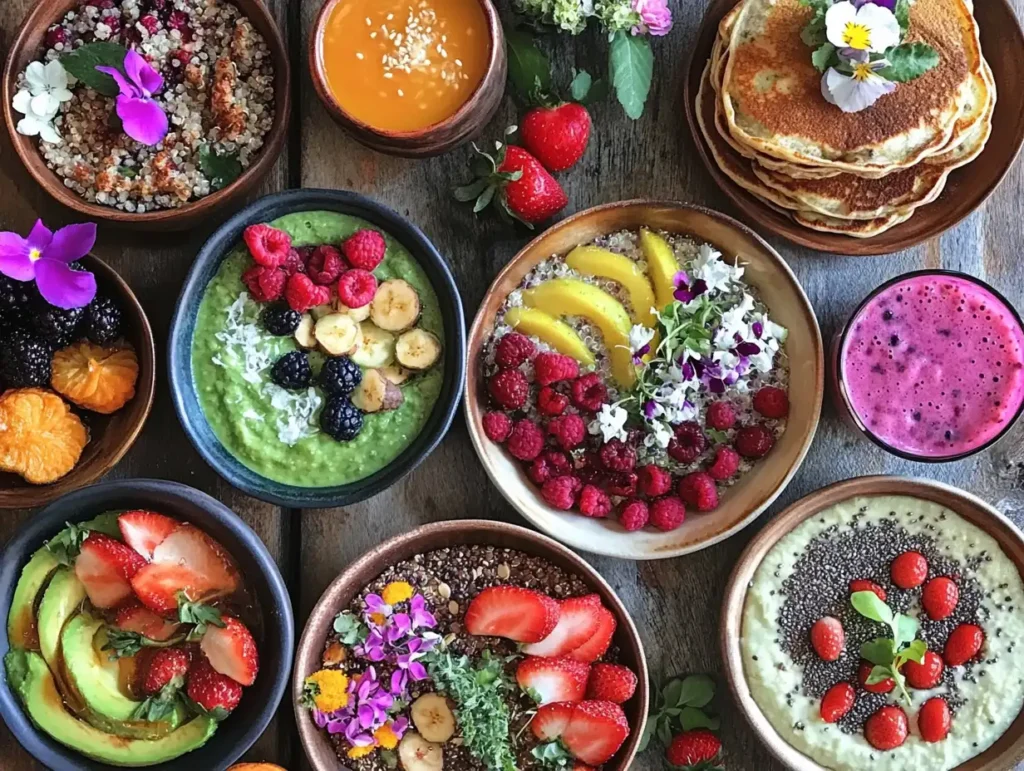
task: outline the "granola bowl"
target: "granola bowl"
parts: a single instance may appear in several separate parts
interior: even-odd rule
[[[195,0],[180,0],[160,5],[123,0],[87,4],[80,0],[39,0],[28,14],[10,45],[0,86],[3,116],[16,152],[31,176],[56,200],[91,219],[150,229],[181,230],[192,226],[251,191],[270,170],[284,146],[291,101],[290,65],[277,24],[267,7],[258,0],[219,0],[211,5]],[[122,123],[115,106],[119,83],[112,79],[87,86],[67,73],[94,72],[94,63],[121,70],[121,97],[138,96],[167,115],[168,135],[154,143],[136,128],[128,137],[129,124]],[[136,60],[149,73],[140,80],[128,59],[128,50],[144,55]],[[50,106],[37,116],[32,106],[42,93]],[[66,64],[69,52],[87,51],[76,64]],[[42,141],[45,134],[56,142]]]
[[[493,283],[471,328],[465,405],[472,441],[490,478],[518,511],[536,526],[574,548],[627,559],[671,558],[710,546],[745,527],[771,504],[798,470],[817,428],[823,393],[823,346],[813,310],[792,272],[776,252],[747,227],[719,213],[690,205],[637,200],[599,206],[563,221],[534,240],[508,264]]]
[[[648,671],[640,636],[622,603],[608,584],[587,562],[554,540],[521,527],[492,521],[462,520],[429,524],[381,544],[351,565],[332,582],[313,609],[299,642],[292,686],[293,704],[302,743],[312,768],[323,771],[387,768],[390,761],[408,770],[410,745],[430,738],[422,758],[432,764],[416,767],[473,771],[488,768],[473,755],[474,740],[463,725],[477,709],[460,704],[460,690],[439,673],[439,661],[454,656],[456,668],[495,669],[487,691],[508,695],[484,712],[504,714],[504,726],[486,733],[506,739],[503,758],[522,768],[541,767],[530,750],[539,744],[535,734],[561,703],[538,707],[531,700],[548,701],[532,692],[528,703],[524,680],[531,668],[542,671],[548,654],[497,636],[473,636],[485,615],[492,624],[511,623],[522,633],[536,620],[529,603],[538,597],[568,618],[574,603],[594,609],[608,621],[592,638],[602,640],[602,649],[574,659],[602,662],[590,666],[591,679],[600,667],[630,670],[633,682],[629,697],[599,712],[616,716],[609,728],[585,737],[598,745],[580,749],[576,742],[581,731],[569,728],[562,738],[565,746],[603,763],[605,771],[626,771],[636,755],[646,721]],[[336,698],[346,692],[332,678],[351,682],[349,712],[366,700],[390,692],[408,671],[408,701],[380,717],[387,725],[368,739],[342,727],[347,714],[342,708],[326,716],[310,708],[311,699]],[[387,647],[369,666],[363,659],[371,648],[375,630],[403,647],[404,658]],[[589,711],[581,690],[577,696],[558,695],[584,713]],[[382,686],[363,685],[369,669]],[[532,723],[517,705],[538,711]],[[411,631],[398,634],[398,622],[410,621]],[[549,618],[542,635],[561,625]],[[491,626],[485,631],[503,635],[511,631]],[[404,640],[406,635],[419,639],[414,647]],[[352,752],[359,745],[370,750]]]

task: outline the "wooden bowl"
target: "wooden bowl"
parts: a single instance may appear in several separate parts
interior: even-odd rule
[[[1024,59],[1015,53],[1024,50],[1024,34],[1008,0],[991,0],[974,4],[974,13],[981,32],[983,51],[993,73],[998,93],[991,136],[984,151],[974,162],[951,173],[944,191],[937,200],[920,208],[909,220],[875,237],[864,239],[816,231],[802,226],[743,189],[722,172],[710,151],[697,122],[695,102],[705,65],[710,57],[720,22],[739,0],[711,0],[699,31],[684,80],[684,103],[690,130],[702,160],[715,181],[747,219],[797,244],[828,253],[856,256],[883,255],[907,249],[939,235],[954,226],[984,203],[999,185],[1012,166],[1024,142],[1024,111],[1018,109],[1020,85],[1024,80]]]
[[[773,755],[794,771],[828,771],[788,744],[775,730],[755,702],[745,679],[740,641],[747,588],[761,562],[780,539],[810,517],[842,501],[859,496],[904,495],[935,502],[950,509],[994,538],[1024,576],[1024,535],[996,509],[977,497],[951,486],[929,480],[884,476],[866,476],[832,484],[802,498],[776,517],[750,542],[734,568],[725,592],[720,630],[720,643],[727,679],[741,712]],[[1024,757],[1024,711],[999,740],[985,752],[956,767],[955,771],[998,771],[1011,768]]]
[[[483,301],[469,334],[465,406],[470,435],[487,474],[509,502],[535,526],[576,549],[631,560],[670,558],[700,550],[731,536],[754,520],[783,491],[802,462],[817,428],[824,390],[823,345],[813,309],[793,273],[777,253],[750,229],[727,216],[700,207],[678,203],[637,200],[602,205],[563,220],[527,245],[495,279]],[[738,255],[747,267],[746,278],[757,287],[774,320],[790,329],[786,347],[791,362],[789,427],[770,453],[748,475],[722,493],[720,506],[712,513],[690,516],[681,528],[668,533],[646,530],[627,533],[615,522],[559,511],[546,505],[520,463],[484,435],[482,422],[486,401],[481,359],[484,342],[492,333],[496,316],[506,297],[538,263],[608,233],[642,226],[690,235],[714,245],[726,255]]]
[[[487,68],[483,77],[470,97],[454,114],[440,122],[422,129],[410,131],[394,131],[376,128],[353,116],[341,107],[328,86],[323,61],[323,39],[326,26],[334,9],[345,0],[326,0],[313,26],[309,40],[309,68],[317,95],[333,119],[358,141],[376,151],[401,157],[418,158],[440,155],[464,143],[480,133],[495,114],[503,98],[507,73],[507,61],[502,24],[498,13],[491,0],[479,0],[487,21],[490,46]]]
[[[592,590],[600,595],[603,603],[615,616],[618,623],[613,642],[620,650],[623,664],[635,672],[638,680],[636,694],[623,706],[631,729],[629,738],[612,761],[601,766],[606,771],[628,771],[635,756],[646,724],[649,693],[649,677],[643,645],[638,632],[624,605],[610,586],[593,567],[567,548],[549,538],[522,527],[490,520],[456,520],[425,525],[381,544],[350,565],[330,584],[313,609],[298,644],[292,684],[293,705],[302,745],[314,771],[351,771],[341,765],[325,733],[314,725],[307,709],[300,705],[305,677],[320,669],[324,643],[331,630],[335,616],[347,607],[356,595],[387,568],[417,554],[454,545],[471,544],[513,549],[545,559],[554,565],[580,577]]]
[[[175,209],[164,209],[138,214],[87,201],[64,185],[63,181],[49,169],[38,148],[36,138],[25,136],[15,131],[18,118],[11,105],[18,76],[37,55],[43,44],[46,31],[70,10],[79,6],[82,0],[38,0],[14,37],[5,63],[0,90],[3,120],[7,126],[14,148],[29,172],[50,195],[61,203],[91,219],[153,230],[184,230],[230,206],[251,191],[273,166],[286,141],[291,104],[290,64],[281,34],[266,5],[260,0],[230,0],[249,20],[266,41],[271,53],[275,70],[275,114],[272,126],[254,163],[229,185],[200,199]]]
[[[154,398],[156,361],[153,334],[145,313],[129,286],[113,269],[96,257],[88,255],[80,262],[95,275],[100,293],[108,295],[117,302],[122,311],[122,326],[125,338],[134,348],[138,358],[139,370],[135,396],[120,410],[110,415],[79,411],[79,415],[85,415],[91,437],[74,469],[64,477],[48,485],[31,485],[15,474],[0,472],[0,509],[26,509],[41,506],[82,487],[92,484],[106,474],[120,461],[139,435],[150,412]]]

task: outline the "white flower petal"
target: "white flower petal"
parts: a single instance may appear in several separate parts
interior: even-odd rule
[[[849,113],[859,112],[871,106],[882,96],[895,90],[896,84],[875,75],[870,76],[863,81],[830,68],[822,78],[822,92],[824,97],[843,111]]]
[[[66,88],[55,88],[49,93],[60,102],[65,102],[70,101],[73,97],[72,92]]]
[[[857,23],[864,24],[870,31],[870,51],[875,52],[884,52],[889,48],[899,44],[902,32],[897,19],[890,9],[873,3],[867,3],[858,10],[856,18]]]
[[[19,121],[16,127],[18,132],[19,133],[26,136],[35,136],[40,134],[42,124],[34,118],[26,117]]]
[[[60,143],[62,139],[61,135],[51,123],[48,122],[40,124],[40,130],[39,134],[41,139],[46,142],[54,144]]]
[[[66,89],[68,84],[68,77],[65,69],[59,59],[53,59],[45,65],[45,80],[48,86],[52,89]]]
[[[25,81],[33,96],[37,95],[46,91],[47,89],[45,66],[42,62],[34,61],[27,66],[25,73]]]
[[[30,104],[30,108],[33,114],[40,117],[51,118],[56,115],[61,103],[49,93],[45,92],[33,97]]]
[[[25,115],[29,115],[32,97],[31,93],[26,89],[22,89],[16,93],[12,100],[12,106],[14,110]]]
[[[838,48],[847,47],[843,34],[848,24],[852,23],[857,17],[857,10],[851,2],[844,1],[832,5],[825,14],[827,40]]]

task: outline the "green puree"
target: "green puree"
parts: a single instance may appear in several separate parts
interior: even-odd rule
[[[366,415],[361,433],[351,442],[339,442],[319,431],[319,415],[326,397],[322,390],[284,391],[270,381],[270,368],[280,356],[299,347],[292,337],[273,337],[257,322],[262,306],[249,299],[240,304],[239,296],[246,291],[240,276],[252,263],[244,244],[227,256],[206,289],[199,309],[192,345],[193,380],[206,418],[217,438],[241,463],[270,480],[302,487],[325,487],[355,482],[385,467],[405,449],[422,430],[439,395],[443,374],[443,359],[427,372],[415,375],[400,386],[405,399],[399,409]],[[401,277],[418,291],[423,311],[418,325],[443,340],[442,319],[437,297],[421,267],[402,245],[386,234],[387,257],[374,272],[379,281]],[[358,229],[375,227],[362,219],[331,212],[317,211],[287,215],[269,224],[289,232],[295,246],[339,243]],[[311,353],[314,374],[318,372],[324,356]]]

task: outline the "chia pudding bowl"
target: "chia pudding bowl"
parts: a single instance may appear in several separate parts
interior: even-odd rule
[[[989,505],[959,490],[933,482],[867,476],[828,487],[793,505],[754,540],[738,565],[726,594],[722,639],[730,681],[744,711],[770,748],[788,764],[800,769],[917,768],[1007,768],[1024,747],[1020,729],[1024,693],[1022,631],[1024,542],[1018,530]]]
[[[300,641],[293,685],[295,711],[303,744],[313,768],[376,771],[397,767],[406,771],[503,771],[507,768],[536,769],[579,763],[609,771],[629,769],[646,721],[647,671],[640,638],[620,601],[599,575],[576,555],[546,537],[515,526],[486,521],[455,521],[428,525],[384,543],[357,561],[332,583],[314,609]]]

